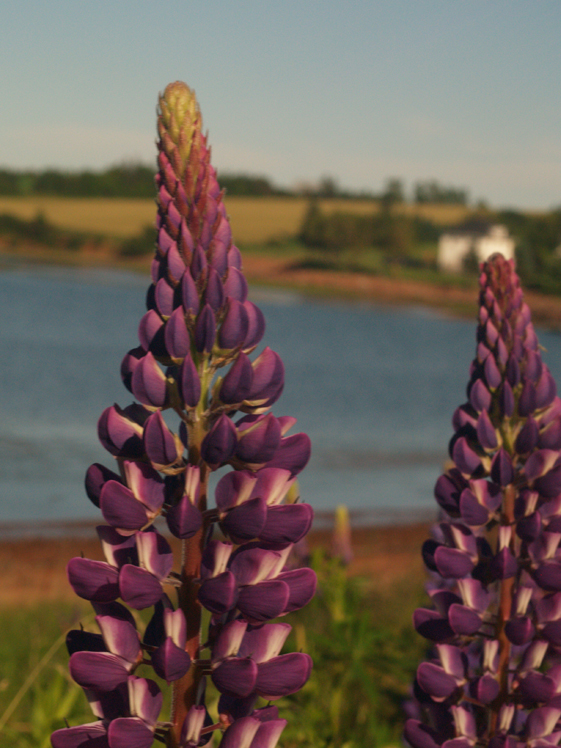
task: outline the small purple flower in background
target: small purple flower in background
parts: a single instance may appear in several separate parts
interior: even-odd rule
[[[159,101],[157,241],[146,312],[139,324],[139,345],[126,353],[121,366],[122,381],[138,402],[125,407],[109,406],[100,417],[98,431],[101,443],[116,460],[115,470],[94,463],[86,474],[86,492],[108,523],[97,528],[106,561],[73,558],[68,565],[68,578],[77,595],[93,603],[100,634],[73,630],[68,637],[71,676],[84,688],[97,722],[57,730],[51,737],[53,748],[149,748],[156,739],[171,748],[192,748],[207,743],[214,730],[223,729],[222,748],[274,748],[285,725],[274,706],[259,707],[258,699],[274,700],[298,691],[311,675],[312,659],[305,653],[280,654],[291,627],[271,620],[303,607],[314,595],[317,577],[309,568],[292,569],[286,562],[292,547],[306,536],[314,515],[309,505],[292,501],[293,484],[310,457],[310,442],[306,434],[287,435],[296,419],[269,413],[284,388],[284,369],[280,356],[266,347],[253,361],[250,357],[266,330],[262,312],[248,299],[239,250],[235,247],[194,94],[184,83],[169,84]],[[163,695],[155,681],[135,675],[150,666],[160,678],[174,685],[171,720],[159,721]],[[205,705],[205,683],[209,677],[221,694],[216,715],[209,715]],[[154,525],[162,520],[184,546],[180,563],[163,534]],[[118,599],[134,610],[155,608],[142,637],[131,613]],[[209,473],[230,466],[216,485],[216,508],[208,508]],[[210,611],[209,630],[201,640],[201,607]]]
[[[442,514],[431,539],[425,542],[422,555],[431,577],[428,590],[434,607],[415,611],[414,623],[418,632],[435,644],[431,659],[419,665],[404,735],[413,748],[468,748],[472,746],[545,748],[558,744],[561,733],[561,465],[561,402],[548,367],[543,363],[538,342],[512,261],[495,254],[482,266],[476,357],[471,365],[466,402],[454,413],[450,454],[454,465],[438,479],[434,492]]]

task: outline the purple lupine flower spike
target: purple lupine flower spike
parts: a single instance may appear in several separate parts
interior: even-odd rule
[[[173,83],[159,99],[156,246],[144,316],[138,326],[139,345],[126,354],[121,365],[122,381],[137,403],[107,407],[98,421],[99,440],[116,462],[111,468],[95,463],[86,474],[86,492],[108,523],[97,528],[106,561],[74,558],[67,567],[74,592],[94,605],[99,633],[75,630],[67,639],[72,677],[84,688],[97,722],[57,730],[52,737],[53,748],[149,748],[155,739],[173,748],[192,748],[206,744],[214,731],[223,730],[222,747],[274,748],[285,725],[275,707],[261,707],[258,699],[275,700],[300,690],[310,675],[312,659],[304,653],[281,654],[290,626],[269,621],[305,606],[316,590],[315,572],[286,566],[290,550],[308,533],[314,513],[308,504],[288,502],[287,494],[311,454],[307,434],[286,435],[296,419],[272,416],[270,409],[284,389],[284,367],[278,354],[267,347],[253,355],[265,332],[264,314],[249,299],[239,250],[235,247],[194,94],[184,83]],[[154,681],[136,674],[149,666],[174,689],[171,719],[159,721],[163,695]],[[210,714],[203,701],[207,674],[221,693],[217,714]],[[131,610],[154,608],[143,637],[138,633]],[[209,507],[208,485],[210,472],[229,467],[217,484],[215,507]],[[164,532],[169,531],[182,542],[182,558],[175,559]],[[535,375],[541,401],[549,398],[550,382]],[[211,612],[209,631],[201,639],[201,606]],[[544,610],[543,627],[556,634]],[[496,469],[505,477],[509,466],[503,460]],[[543,477],[537,465],[532,477],[537,482]],[[213,539],[215,526],[226,541]],[[557,437],[551,425],[548,445]],[[489,424],[483,420],[481,428],[487,435]]]
[[[414,689],[418,719],[407,720],[404,737],[413,748],[488,746],[494,748],[523,745],[531,747],[557,745],[561,727],[561,671],[558,664],[561,641],[561,456],[561,405],[550,373],[542,358],[513,263],[496,254],[482,265],[477,353],[470,370],[468,401],[453,414],[455,432],[449,447],[454,464],[436,483],[435,494],[443,515],[432,539],[423,546],[423,557],[432,577],[430,593],[435,609],[418,609],[413,619],[417,631],[435,644],[433,659],[418,666]]]

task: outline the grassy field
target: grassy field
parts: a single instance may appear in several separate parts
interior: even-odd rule
[[[154,200],[141,199],[30,197],[0,197],[0,213],[7,213],[29,220],[41,212],[49,222],[60,228],[122,238],[138,234],[145,226],[153,224],[156,210]],[[225,200],[236,242],[243,244],[257,244],[286,240],[297,234],[308,204],[307,198],[254,198],[232,197]],[[399,209],[406,213],[419,215],[444,225],[459,221],[469,212],[466,207],[453,205],[404,205]],[[379,208],[375,201],[328,199],[319,201],[321,208],[327,212],[338,211],[366,214]]]

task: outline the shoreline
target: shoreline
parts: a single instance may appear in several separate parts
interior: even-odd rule
[[[313,269],[298,267],[294,257],[255,254],[246,250],[243,254],[243,269],[249,283],[262,286],[296,291],[308,297],[337,300],[351,300],[391,306],[421,306],[458,317],[475,319],[478,305],[478,289],[476,284],[469,286],[456,285],[444,279],[439,283],[430,283],[426,281],[323,269]],[[0,270],[25,266],[59,266],[138,272],[145,273],[148,281],[151,258],[144,257],[124,260],[104,251],[78,252],[63,250],[42,250],[29,247],[11,251],[0,249]],[[561,331],[561,297],[544,295],[525,290],[525,298],[532,311],[534,322],[549,329]]]
[[[16,605],[30,607],[43,603],[62,603],[81,602],[75,595],[67,580],[66,567],[69,559],[81,555],[96,560],[104,560],[101,546],[92,525],[89,532],[74,537],[52,538],[25,538],[5,540],[0,543],[0,571],[3,581],[0,587],[0,608],[8,608]],[[422,543],[429,535],[429,529],[432,523],[418,522],[402,525],[386,525],[351,528],[353,559],[348,568],[349,575],[363,578],[367,584],[380,588],[389,587],[395,580],[414,573],[422,578],[424,574],[421,552]],[[323,548],[329,551],[333,531],[329,529],[312,529],[306,539],[309,549]],[[180,557],[180,541],[168,537],[176,560]]]

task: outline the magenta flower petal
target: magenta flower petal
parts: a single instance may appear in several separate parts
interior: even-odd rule
[[[114,690],[121,684],[126,682],[129,672],[124,660],[116,655],[108,652],[76,652],[70,658],[69,668],[72,677],[78,684],[84,688],[105,692]]]
[[[278,552],[269,550],[258,547],[240,548],[233,557],[230,565],[230,569],[235,576],[239,586],[253,585],[268,578],[276,572],[280,563],[282,563],[282,555]]]
[[[167,427],[160,412],[157,411],[147,419],[144,427],[143,440],[146,453],[153,465],[162,467],[171,465],[178,460],[180,454],[177,442],[173,435]]]
[[[250,748],[275,748],[282,732],[287,724],[287,720],[282,719],[264,721],[260,726],[251,744]]]
[[[214,345],[216,330],[215,315],[210,305],[206,303],[197,318],[194,330],[194,343],[196,350],[200,353],[210,353]]]
[[[243,637],[239,651],[239,657],[249,657],[258,664],[265,662],[279,655],[292,628],[289,624],[281,623],[269,623],[246,631]]]
[[[130,622],[118,618],[114,618],[108,615],[104,616],[97,615],[96,620],[101,631],[104,641],[109,652],[118,656],[130,664],[135,664],[138,659],[141,655],[140,641],[136,629]]]
[[[146,508],[141,502],[136,499],[132,491],[119,482],[111,480],[104,484],[100,497],[100,507],[105,520],[112,526],[125,530],[137,530],[146,525],[150,518]]]
[[[417,671],[417,680],[422,689],[431,696],[436,699],[444,699],[451,695],[457,688],[456,679],[452,676],[444,671],[442,667],[430,662],[423,662],[419,667]]]
[[[99,463],[94,463],[88,468],[85,479],[85,486],[87,495],[95,506],[99,507],[100,495],[103,486],[107,481],[112,480],[120,481],[120,476]]]
[[[306,568],[302,568],[284,572],[278,575],[277,579],[287,584],[289,588],[289,597],[283,613],[288,613],[298,610],[306,605],[312,599],[315,594],[317,586],[317,578],[315,573],[312,569]]]
[[[488,673],[477,679],[469,683],[469,694],[475,699],[486,705],[491,703],[498,696],[500,689],[499,682]]]
[[[119,596],[119,573],[115,568],[104,562],[91,560],[77,557],[70,560],[67,569],[68,577],[70,584],[78,596],[87,600],[102,602],[112,602]]]
[[[92,723],[61,729],[54,732],[51,736],[51,741],[53,748],[110,748],[107,735],[107,728],[101,721]]]
[[[426,725],[422,724],[419,720],[410,719],[405,722],[404,736],[408,743],[414,748],[440,748],[441,744],[441,740],[434,729]]]
[[[238,596],[237,607],[244,616],[253,623],[260,623],[275,618],[285,611],[288,603],[290,590],[286,582],[275,580],[270,580],[246,587],[241,589]]]
[[[187,352],[180,368],[178,381],[180,397],[187,406],[192,408],[196,407],[199,402],[201,393],[201,386],[198,372],[189,352]]]
[[[247,501],[229,510],[223,517],[220,522],[220,526],[223,532],[235,542],[240,544],[259,537],[261,534],[267,519],[267,506],[264,498],[255,498]]]
[[[230,267],[228,271],[228,275],[223,285],[225,295],[238,302],[245,302],[247,298],[248,288],[246,279],[242,272],[237,267]],[[245,335],[239,340],[240,344],[245,338],[247,334],[247,329]],[[232,346],[220,346],[223,347],[234,347]]]
[[[225,624],[220,631],[212,648],[212,662],[215,663],[226,658],[238,655],[245,634],[248,626],[248,622],[241,619],[237,619]],[[245,652],[239,656],[243,657],[252,656],[251,653]],[[253,656],[252,659],[257,660]]]
[[[304,433],[299,433],[282,439],[278,448],[273,458],[267,464],[267,468],[279,468],[290,471],[292,477],[301,472],[307,464],[309,460],[311,452],[311,443],[309,437]]]
[[[155,531],[153,532],[141,532],[136,534],[136,541],[140,566],[158,579],[161,580],[167,577],[173,566],[173,554],[170,546],[166,539],[160,534]]]
[[[235,470],[225,474],[219,481],[215,490],[215,497],[217,508],[221,513],[231,508],[244,502],[250,498],[260,497],[264,495],[260,492],[255,493],[254,489],[257,480],[256,476],[248,471]]]
[[[102,545],[104,554],[109,564],[114,567],[119,568],[126,563],[137,563],[136,541],[134,535],[123,536],[112,527],[106,526],[99,526],[95,528]]]
[[[310,656],[304,653],[292,653],[276,657],[259,665],[256,686],[256,691],[263,698],[272,700],[295,693],[304,686],[310,676],[313,664]]]
[[[149,748],[153,745],[154,737],[153,732],[142,719],[135,717],[123,717],[112,721],[109,726],[108,730],[109,744],[111,748]]]
[[[250,392],[248,398],[250,400],[263,400],[267,401],[281,392],[284,384],[284,366],[280,356],[268,347],[266,347],[253,363],[253,379]]]
[[[217,689],[222,693],[239,698],[243,698],[254,692],[256,683],[258,670],[257,664],[252,659],[248,658],[233,657],[225,660],[212,671],[212,680]]]
[[[225,286],[226,295],[233,297],[228,300],[226,312],[224,319],[218,333],[218,344],[221,349],[232,349],[242,344],[248,335],[249,325],[248,314],[243,303],[232,293],[228,294],[228,281]],[[242,279],[244,277],[236,270],[234,270]],[[247,284],[245,284],[245,292],[247,295]],[[235,293],[239,292],[235,288]],[[231,268],[229,278],[232,272]]]
[[[221,401],[226,404],[230,404],[241,403],[248,398],[250,392],[253,379],[253,368],[250,360],[244,353],[240,353],[235,362],[224,378],[220,389],[219,396]]]
[[[237,442],[237,434],[236,429],[230,418],[223,413],[217,420],[204,438],[201,447],[201,455],[203,460],[212,467],[216,467],[227,462],[233,456]]]
[[[279,421],[270,413],[263,416],[247,416],[237,423],[239,439],[235,452],[236,456],[241,460],[252,464],[266,463],[273,459],[281,440],[281,433]]]
[[[182,302],[185,313],[195,315],[198,313],[200,304],[199,295],[195,282],[189,270],[187,270],[184,274],[182,278],[181,286]]]
[[[151,660],[152,666],[158,675],[169,683],[182,677],[188,672],[191,662],[189,654],[175,644],[169,636],[163,644],[154,651],[151,656]]]
[[[226,571],[221,574],[204,580],[198,592],[198,598],[203,606],[216,615],[220,615],[230,610],[235,606],[237,599],[237,584],[234,576],[230,571]]]
[[[258,719],[248,716],[236,720],[225,732],[220,744],[220,748],[250,748],[257,731],[262,723]]]
[[[468,554],[461,550],[444,546],[440,546],[435,552],[434,557],[436,565],[440,574],[446,579],[451,578],[456,579],[464,577],[471,572],[474,567],[474,563]]]
[[[198,508],[193,505],[188,495],[186,495],[175,505],[168,509],[166,520],[171,533],[176,537],[183,539],[187,539],[196,534],[202,525],[202,515]]]
[[[152,353],[148,352],[138,363],[133,372],[131,382],[132,391],[137,400],[143,404],[148,406],[161,408],[166,405],[167,397],[167,389],[166,378],[162,370],[158,365]]]
[[[245,301],[244,304],[248,319],[248,331],[245,339],[243,343],[243,349],[247,351],[255,348],[261,340],[265,331],[265,322],[264,317],[261,311],[256,305],[249,301]]]
[[[126,564],[121,570],[119,577],[119,586],[121,599],[135,609],[140,610],[155,605],[162,597],[163,591],[159,580],[149,572],[136,566]]]
[[[448,617],[451,628],[456,634],[463,635],[470,635],[474,634],[480,629],[482,621],[480,616],[477,612],[466,606],[458,604],[454,604],[449,607]]]
[[[185,320],[185,314],[182,307],[178,307],[173,312],[167,321],[164,332],[164,336],[166,348],[171,358],[178,361],[182,359],[189,354],[191,341]]]
[[[127,459],[133,459],[141,457],[144,452],[142,437],[143,430],[141,425],[133,419],[129,418],[127,412],[113,405],[103,412],[98,422],[98,433],[99,439],[104,448],[116,457],[123,457]],[[148,411],[144,413],[148,416]]]
[[[259,536],[262,541],[269,543],[295,543],[302,539],[310,529],[313,518],[313,509],[308,503],[275,506],[269,507],[266,516],[266,520]]]
[[[455,443],[452,452],[452,459],[462,474],[470,476],[480,469],[481,465],[481,460],[469,445],[465,437],[460,437]]]

